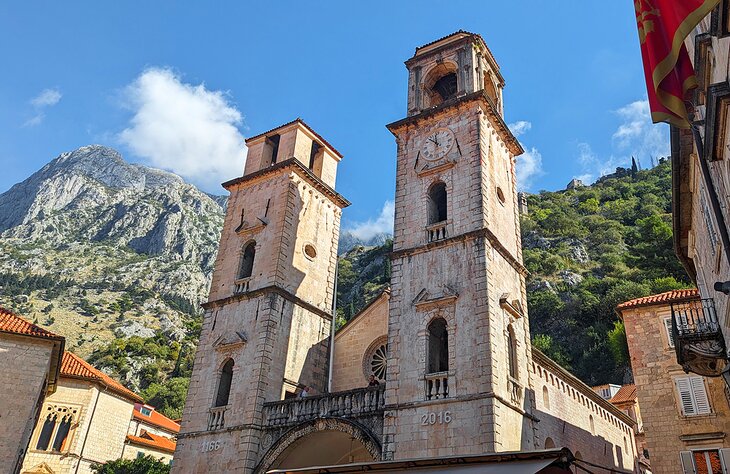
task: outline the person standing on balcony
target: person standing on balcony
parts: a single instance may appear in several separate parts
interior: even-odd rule
[[[368,387],[372,387],[379,386],[380,384],[374,374],[372,374],[369,376],[369,380]]]

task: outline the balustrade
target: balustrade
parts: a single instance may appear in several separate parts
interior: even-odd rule
[[[426,374],[425,379],[425,394],[427,400],[448,398],[449,393],[448,372],[437,372],[439,373]]]
[[[426,229],[427,238],[428,242],[433,242],[441,240],[447,238],[447,225],[448,221],[443,221],[427,226]]]
[[[234,292],[237,293],[241,293],[248,292],[252,278],[248,277],[249,278],[242,278],[235,280],[235,285]]]
[[[518,406],[522,404],[523,396],[523,388],[514,378],[508,377],[508,389],[510,396],[510,401],[514,404]]]
[[[223,406],[221,407],[214,407],[209,409],[208,430],[214,430],[221,429],[225,427],[225,414],[227,407]]]

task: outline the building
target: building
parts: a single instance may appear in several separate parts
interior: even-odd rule
[[[125,459],[133,459],[145,455],[149,455],[171,465],[176,444],[175,439],[180,429],[180,425],[157,411],[152,406],[140,403],[135,403],[125,443],[121,457]]]
[[[632,419],[531,346],[521,246],[514,157],[524,151],[503,120],[502,77],[496,62],[480,35],[460,31],[418,48],[408,62],[408,116],[387,126],[397,142],[395,216],[391,287],[333,336],[332,319],[340,214],[349,203],[334,190],[337,164],[343,156],[300,119],[248,139],[248,157],[243,176],[223,184],[231,193],[175,456],[172,472],[265,472],[271,469],[527,451],[566,446],[581,459],[616,470],[634,470],[636,455]],[[379,385],[368,386],[372,374],[385,379]]]
[[[676,359],[676,329],[672,323],[673,316],[679,309],[701,304],[702,300],[697,290],[677,290],[633,300],[618,305],[617,311],[624,322],[636,387],[636,395],[642,412],[635,412],[639,433],[642,426],[653,473],[723,473],[730,469],[730,406],[727,392],[721,379],[716,377],[705,377],[686,372]],[[612,400],[620,407],[626,402],[619,398],[621,391]]]
[[[7,473],[18,473],[23,462],[31,433],[38,417],[43,399],[56,392],[65,339],[39,327],[0,307],[0,377],[4,380],[2,393],[0,398],[0,459],[4,459],[0,472]]]
[[[683,318],[677,322],[676,342],[678,362],[686,370],[699,375],[717,377],[725,374],[726,382],[730,388],[727,341],[730,337],[730,240],[728,234],[730,199],[730,148],[728,144],[730,124],[727,113],[730,102],[729,70],[730,46],[730,1],[722,0],[716,9],[699,23],[685,42],[696,73],[699,85],[694,92],[694,123],[699,141],[694,138],[692,130],[671,130],[672,158],[673,225],[675,250],[687,272],[698,288],[701,300],[695,313],[675,313]]]
[[[602,384],[604,385],[593,386],[592,389],[604,399],[607,400],[611,400],[618,392],[621,388],[621,386],[616,384]]]
[[[648,448],[646,441],[640,407],[638,402],[637,389],[635,384],[626,384],[619,388],[609,401],[618,408],[629,416],[634,422],[634,438],[638,453],[638,460],[640,468],[640,473],[651,472]]]
[[[91,465],[121,458],[135,403],[143,402],[140,397],[74,354],[67,351],[64,352],[56,391],[43,399],[39,417],[32,434],[21,473],[31,474],[92,473]]]

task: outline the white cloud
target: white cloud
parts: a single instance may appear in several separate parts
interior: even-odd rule
[[[27,126],[36,126],[42,123],[46,115],[44,109],[54,106],[61,100],[62,96],[61,92],[56,88],[48,88],[43,90],[36,96],[29,101],[35,110],[35,114],[22,125]]]
[[[524,134],[530,130],[532,126],[531,122],[522,120],[524,121],[519,121],[509,124],[508,127],[514,136],[518,137]]]
[[[614,112],[623,120],[612,137],[619,150],[626,152],[638,158],[644,158],[666,156],[670,155],[670,143],[668,135],[668,126],[663,124],[652,124],[648,99],[632,102]]]
[[[542,157],[539,151],[534,146],[520,155],[516,157],[516,165],[517,185],[519,190],[523,191],[529,188],[533,183],[534,179],[544,174],[542,167]]]
[[[394,214],[394,201],[386,201],[384,204],[380,214],[376,219],[369,219],[365,222],[355,223],[347,228],[346,230],[362,241],[368,241],[377,235],[382,233],[393,234]]]
[[[33,106],[37,108],[41,108],[55,105],[61,100],[62,96],[59,90],[54,88],[55,89],[45,89],[30,101]]]
[[[218,191],[220,182],[242,174],[246,156],[246,150],[243,137],[237,127],[242,123],[242,114],[229,102],[225,92],[208,90],[203,84],[195,85],[184,83],[181,78],[169,69],[152,68],[143,72],[124,92],[125,103],[135,112],[128,127],[119,134],[119,139],[137,155],[148,161],[151,165],[172,171],[213,192]]]

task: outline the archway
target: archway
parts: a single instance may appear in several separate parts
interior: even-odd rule
[[[381,454],[381,448],[379,442],[363,427],[356,423],[348,420],[331,418],[322,418],[306,424],[293,428],[276,441],[263,458],[256,469],[256,473],[262,473],[272,469],[291,469],[316,466],[345,464],[356,462],[370,462],[380,460]],[[320,448],[327,445],[327,449]]]

